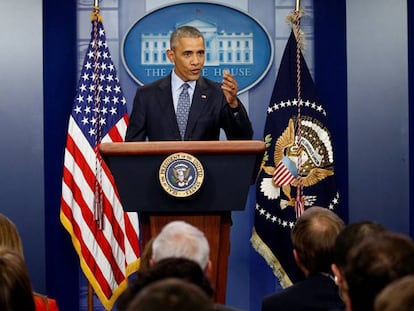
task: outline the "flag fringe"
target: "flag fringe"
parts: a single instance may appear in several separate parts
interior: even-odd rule
[[[292,285],[292,282],[283,268],[279,261],[259,236],[254,228],[252,234],[250,241],[253,247],[265,260],[272,270],[275,275],[279,281],[282,288],[286,288]]]

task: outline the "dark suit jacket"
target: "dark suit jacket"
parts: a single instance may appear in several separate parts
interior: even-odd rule
[[[338,288],[332,279],[326,276],[320,274],[316,274],[281,291],[272,295],[265,297],[262,302],[262,311],[296,311],[303,310],[310,311],[314,310],[325,311],[334,311],[345,310],[345,307],[339,295]]]
[[[245,109],[240,102],[237,111],[232,110],[227,103],[220,84],[204,78],[200,77],[197,81],[193,97],[184,140],[218,140],[220,135],[220,127],[224,130],[228,140],[247,140],[252,138],[253,132],[251,124]],[[130,118],[125,139],[127,141],[144,141],[147,139],[151,141],[181,140],[172,98],[171,83],[171,74],[169,76],[139,88],[136,93],[132,112]]]

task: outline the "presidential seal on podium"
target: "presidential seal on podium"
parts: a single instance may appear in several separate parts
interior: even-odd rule
[[[190,154],[181,152],[169,155],[162,163],[159,170],[159,180],[162,187],[169,195],[180,198],[185,198],[191,196],[197,192],[203,184],[204,176],[204,169],[201,163],[197,158]]]

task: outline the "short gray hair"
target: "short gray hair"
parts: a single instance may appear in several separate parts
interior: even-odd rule
[[[183,221],[172,221],[163,228],[153,242],[153,251],[152,258],[154,262],[158,262],[163,259],[170,258],[184,258],[192,260],[198,263],[202,269],[205,269],[209,260],[210,252],[209,244],[203,232],[197,228]]]
[[[203,42],[204,41],[204,37],[202,33],[196,28],[191,26],[182,26],[173,31],[173,32],[170,37],[170,48],[173,49],[178,45],[178,40],[181,38],[203,38]]]

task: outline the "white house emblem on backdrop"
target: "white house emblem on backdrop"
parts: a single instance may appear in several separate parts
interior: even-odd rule
[[[190,25],[199,29],[203,34],[205,39],[206,53],[205,64],[202,75],[217,82],[221,81],[223,69],[227,69],[237,78],[240,93],[246,91],[258,83],[266,74],[270,68],[273,61],[273,44],[267,32],[259,22],[244,12],[223,5],[206,3],[196,3],[192,2],[167,6],[151,12],[146,15],[133,24],[124,37],[121,54],[125,68],[133,79],[139,84],[146,84],[169,74],[173,67],[166,56],[166,51],[169,47],[169,39],[173,30],[184,25]]]

